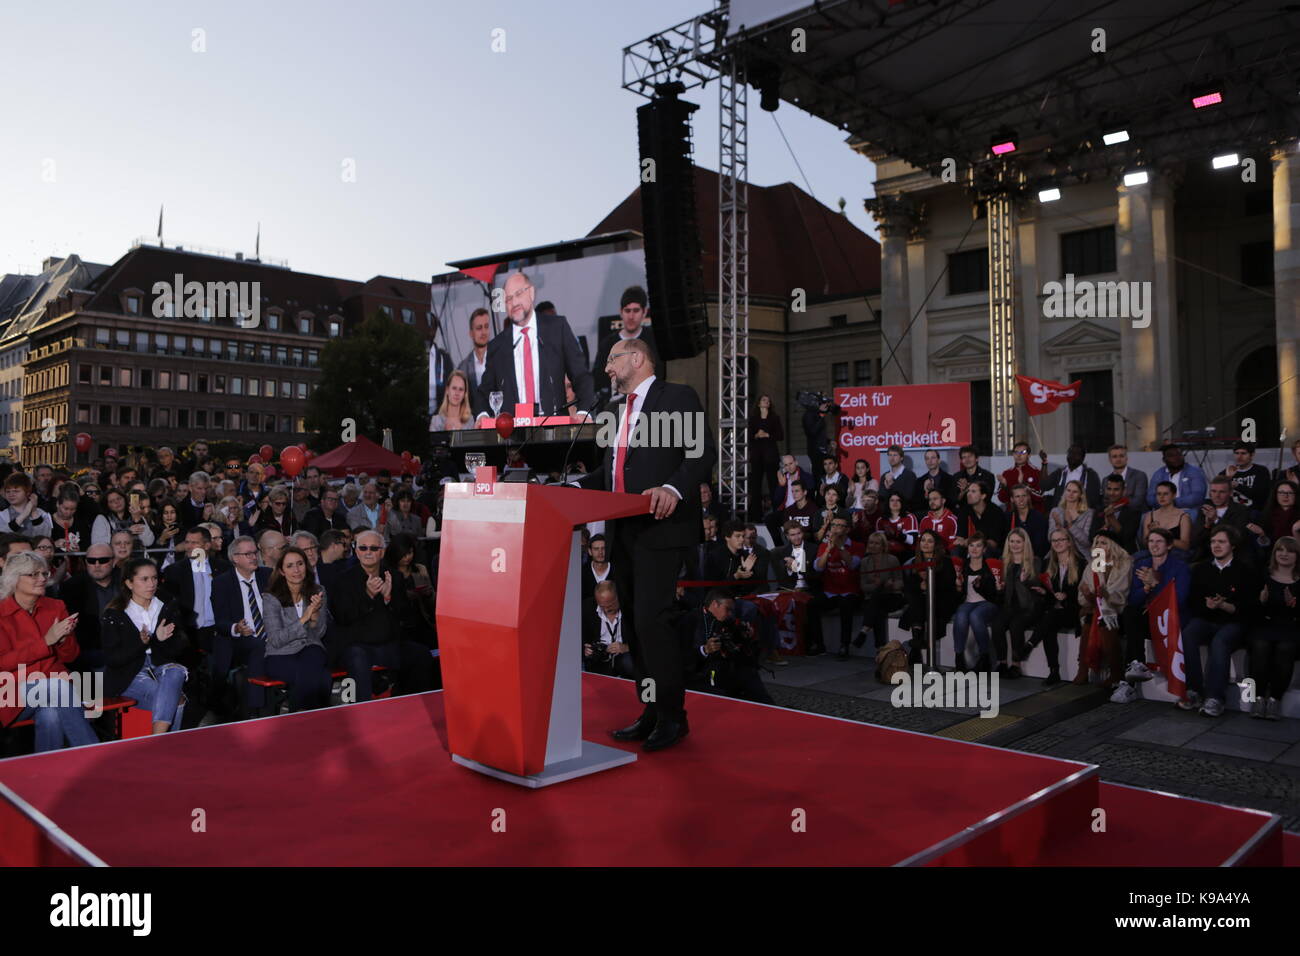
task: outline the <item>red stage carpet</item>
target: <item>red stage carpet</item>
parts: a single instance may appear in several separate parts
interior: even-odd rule
[[[84,861],[119,865],[657,865],[714,864],[846,865],[915,863],[1221,865],[1247,847],[1240,862],[1281,863],[1282,843],[1277,817],[1098,785],[1096,767],[692,693],[688,701],[693,733],[679,746],[612,771],[530,792],[452,764],[445,747],[440,692],[14,759],[0,763],[0,859],[7,863],[68,862],[59,844]],[[629,722],[637,712],[630,683],[588,675],[583,681],[586,737],[608,743],[607,729]],[[1108,833],[1092,831],[1093,808],[1107,808]],[[192,832],[192,821],[202,816],[207,832]]]

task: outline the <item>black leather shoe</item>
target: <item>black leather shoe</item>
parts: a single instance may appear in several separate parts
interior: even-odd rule
[[[656,725],[654,730],[643,744],[643,749],[648,752],[664,749],[673,745],[689,734],[689,726],[684,717],[681,721],[661,718]]]
[[[651,736],[655,728],[657,719],[653,713],[645,711],[634,723],[626,727],[611,731],[611,735],[614,739],[622,741],[640,741],[645,740]]]

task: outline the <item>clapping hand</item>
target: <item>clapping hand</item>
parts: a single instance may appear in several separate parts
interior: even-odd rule
[[[155,632],[155,635],[159,641],[166,641],[173,635],[176,626],[174,622],[167,622],[158,626]]]
[[[372,576],[367,579],[366,584],[366,589],[368,597],[373,598],[377,596],[383,591],[385,584],[384,579],[377,576]]]
[[[385,571],[383,578],[383,583],[380,589],[380,592],[386,602],[391,599],[392,591],[392,579],[391,572]]]
[[[52,646],[63,640],[68,634],[72,632],[75,626],[77,616],[74,615],[55,622],[49,629],[45,635],[44,639],[47,646]]]

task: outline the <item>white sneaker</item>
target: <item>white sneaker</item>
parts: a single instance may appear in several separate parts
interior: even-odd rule
[[[1140,661],[1135,660],[1129,663],[1125,676],[1125,681],[1132,682],[1137,682],[1150,680],[1153,676],[1146,664]]]
[[[1110,702],[1121,704],[1125,704],[1133,702],[1140,699],[1138,694],[1134,685],[1125,681],[1121,681],[1115,688],[1110,698]]]
[[[1223,713],[1223,702],[1215,698],[1207,698],[1201,708],[1200,713],[1205,716],[1210,717],[1220,717]]]

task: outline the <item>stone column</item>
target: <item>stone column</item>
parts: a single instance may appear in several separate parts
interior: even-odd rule
[[[1280,419],[1285,431],[1287,445],[1300,437],[1300,151],[1300,141],[1292,140],[1273,151],[1274,296],[1279,389],[1275,396],[1280,408]],[[1259,435],[1261,445],[1272,442],[1274,436]]]
[[[911,299],[909,294],[908,239],[917,234],[923,214],[912,200],[905,195],[877,196],[866,201],[866,208],[877,220],[882,242],[881,281],[881,351],[883,384],[906,384],[912,375],[913,363],[911,343],[905,332],[911,319]]]
[[[1128,283],[1141,283],[1141,294],[1150,311],[1143,320],[1133,316],[1118,319],[1121,347],[1119,376],[1114,382],[1115,408],[1130,421],[1122,424],[1125,443],[1134,450],[1157,444],[1161,431],[1173,421],[1172,394],[1169,384],[1174,371],[1171,348],[1177,319],[1176,308],[1169,286],[1173,275],[1167,259],[1172,251],[1172,229],[1161,228],[1161,248],[1157,256],[1153,193],[1159,188],[1154,181],[1141,185],[1118,187],[1118,217],[1116,227],[1118,281]]]

